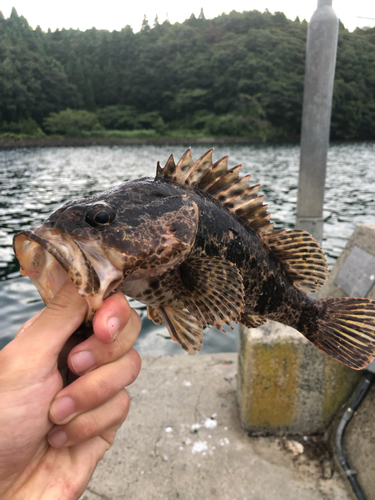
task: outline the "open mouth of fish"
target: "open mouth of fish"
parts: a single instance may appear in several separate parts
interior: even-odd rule
[[[48,227],[44,224],[42,226],[21,232],[14,238],[14,251],[20,263],[22,275],[29,277],[38,290],[43,300],[47,304],[55,296],[66,280],[68,276],[75,285],[79,294],[87,300],[88,306],[86,317],[86,324],[91,321],[95,312],[102,304],[104,299],[108,297],[123,281],[123,272],[110,262],[112,261],[103,255],[103,249],[98,242],[84,240],[65,235],[52,227]]]

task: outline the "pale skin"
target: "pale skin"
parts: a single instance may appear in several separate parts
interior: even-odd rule
[[[141,362],[138,354],[132,347],[141,328],[141,319],[129,306],[124,296],[118,293],[107,299],[95,315],[93,322],[93,334],[85,340],[73,334],[82,323],[86,312],[86,301],[79,296],[73,284],[68,280],[52,301],[40,312],[22,326],[15,339],[0,352],[0,499],[5,500],[75,500],[82,495],[98,463],[113,443],[116,432],[125,420],[129,410],[129,396],[124,388],[134,381],[140,370]]]

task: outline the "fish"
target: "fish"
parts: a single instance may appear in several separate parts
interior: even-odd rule
[[[176,164],[172,154],[163,168],[158,161],[155,178],[146,177],[126,182],[105,192],[90,197],[67,202],[40,225],[20,232],[14,236],[14,252],[20,263],[21,274],[31,279],[46,304],[53,298],[68,276],[87,302],[86,324],[90,324],[96,311],[107,297],[119,290],[147,306],[148,317],[157,325],[165,324],[172,339],[176,341],[191,355],[201,349],[204,328],[211,326],[224,331],[224,326],[239,323],[249,328],[257,328],[269,319],[295,328],[325,354],[354,369],[364,368],[375,356],[375,301],[365,298],[337,298],[315,299],[310,295],[320,289],[327,277],[327,264],[321,246],[310,234],[302,230],[276,230],[264,203],[264,195],[259,195],[260,184],[250,185],[250,175],[240,176],[241,164],[229,169],[227,155],[213,163],[213,148],[194,162],[189,148]]]

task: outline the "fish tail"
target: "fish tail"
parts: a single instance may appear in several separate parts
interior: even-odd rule
[[[362,369],[375,358],[375,301],[370,299],[346,297],[348,298],[336,298],[322,299],[315,301],[318,314],[314,321],[308,321],[302,333],[322,351],[337,360],[354,369]]]

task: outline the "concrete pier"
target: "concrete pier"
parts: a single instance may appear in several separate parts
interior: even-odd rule
[[[197,500],[353,500],[345,481],[333,469],[332,457],[321,442],[309,438],[296,440],[272,437],[250,438],[240,426],[236,396],[237,354],[222,353],[213,355],[146,356],[142,359],[142,370],[137,380],[129,389],[132,402],[128,418],[119,432],[115,444],[99,464],[89,485],[81,500]]]
[[[327,154],[328,148],[333,88],[338,32],[338,19],[332,8],[332,0],[318,0],[318,5],[308,25],[305,78],[302,122],[300,167],[297,212],[296,228],[306,230],[321,243],[323,236],[323,207]]]

